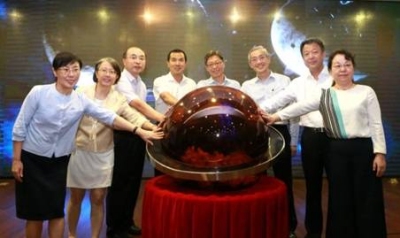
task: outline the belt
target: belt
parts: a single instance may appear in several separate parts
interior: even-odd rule
[[[311,131],[315,133],[324,133],[325,131],[326,130],[322,127],[317,128],[311,127],[305,127],[303,128]]]
[[[289,125],[283,124],[272,124],[271,127],[273,127],[278,130],[284,130],[289,129],[288,126]]]
[[[277,127],[286,127],[289,125],[287,124],[273,124],[270,126]]]

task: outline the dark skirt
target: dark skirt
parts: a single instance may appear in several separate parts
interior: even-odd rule
[[[16,181],[15,189],[16,205],[16,214],[18,218],[29,220],[47,220],[64,217],[64,206],[66,194],[66,176],[69,158],[69,156],[56,157],[50,158],[41,156],[22,150],[21,156],[21,160],[23,164],[23,173],[22,182]]]

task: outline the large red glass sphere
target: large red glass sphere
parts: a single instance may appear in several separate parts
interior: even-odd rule
[[[264,123],[258,110],[256,103],[247,95],[239,90],[223,86],[211,86],[197,89],[189,93],[176,103],[166,114],[167,118],[161,125],[165,134],[163,139],[155,142],[154,146],[147,147],[154,166],[164,172],[178,178],[201,181],[220,181],[229,182],[233,184],[244,183],[255,180],[257,174],[267,168],[272,160],[279,151],[283,140],[279,140],[279,136]],[[275,139],[271,140],[271,130]],[[276,137],[280,143],[276,143]],[[275,149],[271,150],[272,145]]]
[[[264,158],[264,154],[268,147],[268,133],[257,109],[257,106],[251,98],[240,91],[221,86],[214,86],[197,89],[184,97],[168,112],[167,119],[163,127],[165,135],[161,142],[163,150],[170,156],[188,165],[198,168],[217,168],[221,170],[229,169],[236,166],[246,166],[249,164],[253,164]]]

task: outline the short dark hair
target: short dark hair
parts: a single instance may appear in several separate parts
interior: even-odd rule
[[[187,62],[187,58],[186,53],[182,50],[177,48],[172,50],[168,53],[167,57],[167,61],[169,62],[171,54],[174,53],[183,53],[184,55],[185,62]]]
[[[224,59],[221,53],[217,50],[212,50],[210,51],[205,55],[204,60],[205,65],[207,65],[207,63],[208,59],[212,57],[212,56],[216,56],[222,60],[223,62],[224,60]]]
[[[115,72],[116,72],[117,76],[117,78],[114,84],[115,84],[119,81],[121,74],[121,69],[117,61],[113,58],[109,57],[105,57],[96,62],[95,67],[95,71],[93,74],[93,81],[97,83],[98,81],[98,77],[97,79],[96,73],[99,69],[100,65],[104,62],[106,62],[110,63],[110,64]]]
[[[53,60],[52,66],[54,70],[56,70],[60,68],[69,64],[77,62],[79,63],[79,67],[82,68],[82,62],[80,58],[79,58],[75,55],[69,52],[61,52],[57,54]]]
[[[317,38],[309,38],[305,40],[301,43],[300,48],[300,52],[302,56],[303,54],[303,49],[305,45],[316,44],[321,48],[322,52],[326,51],[325,50],[325,47],[323,41]]]
[[[344,49],[340,49],[331,53],[329,57],[327,67],[328,65],[328,69],[330,72],[332,68],[332,64],[333,58],[337,55],[344,55],[344,58],[351,61],[354,68],[356,66],[355,61],[355,56],[350,52]]]
[[[142,49],[138,47],[132,46],[128,48],[123,52],[122,56],[123,60],[124,58],[125,60],[128,55],[127,54],[130,49],[135,48],[139,49],[144,52],[145,58],[146,56],[147,58],[146,53],[143,49]]]

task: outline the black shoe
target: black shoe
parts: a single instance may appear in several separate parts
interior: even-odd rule
[[[127,232],[117,232],[115,233],[111,233],[107,234],[107,238],[131,238],[132,236]]]
[[[112,229],[108,227],[107,228],[106,233],[106,237],[109,238],[113,238],[115,233],[116,232]]]
[[[107,236],[107,238],[130,238],[133,236],[127,232],[129,231],[116,230],[111,228],[107,228],[106,234]]]
[[[127,232],[129,233],[127,234],[134,235],[141,235],[141,229],[137,226],[134,224],[131,226],[130,226]]]
[[[289,234],[289,238],[297,238],[296,234],[294,233],[296,232],[290,232]]]

